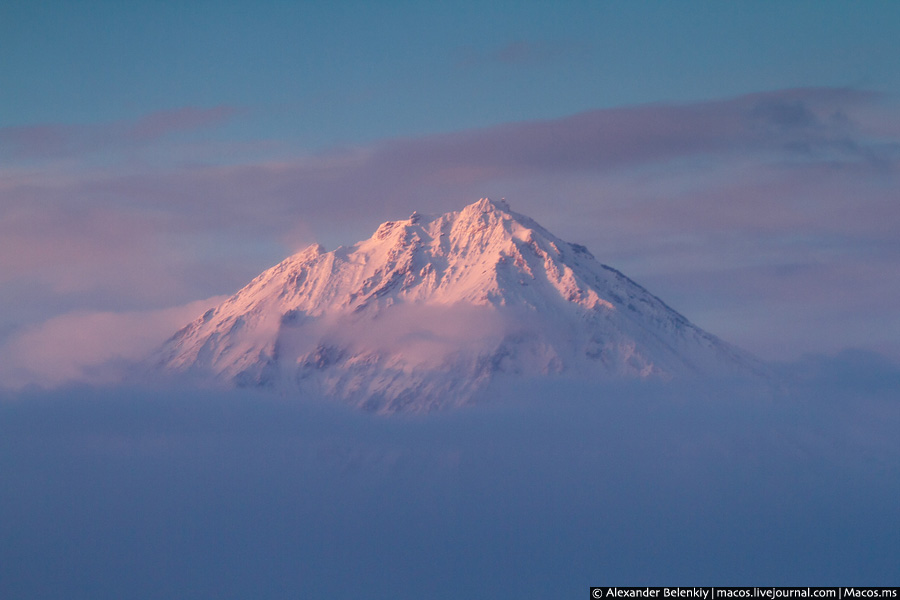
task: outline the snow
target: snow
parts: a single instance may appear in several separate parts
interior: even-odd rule
[[[421,411],[464,404],[497,374],[566,374],[593,379],[640,378],[679,378],[718,373],[743,374],[762,370],[755,359],[705,332],[619,272],[598,262],[584,247],[562,241],[528,217],[512,211],[507,203],[484,198],[458,211],[434,217],[413,213],[408,220],[384,222],[369,239],[329,252],[315,244],[261,274],[240,291],[178,332],[159,352],[155,360],[167,372],[188,372],[239,386],[270,387],[286,394],[321,393],[376,412]]]

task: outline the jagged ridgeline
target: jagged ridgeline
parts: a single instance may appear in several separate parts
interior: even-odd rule
[[[757,360],[704,331],[618,271],[599,263],[584,246],[564,242],[524,215],[513,212],[506,203],[482,199],[458,211],[431,218],[415,213],[407,220],[382,223],[370,239],[328,252],[315,244],[261,274],[233,296],[176,333],[158,353],[154,362],[166,372],[186,372],[236,385],[270,387],[289,394],[320,393],[378,412],[419,411],[464,404],[498,373],[524,376],[566,374],[590,378],[675,378],[714,374],[748,374],[761,370]]]

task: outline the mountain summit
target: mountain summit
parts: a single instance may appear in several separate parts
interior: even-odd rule
[[[592,378],[649,377],[669,378],[718,373],[746,373],[756,369],[756,360],[699,328],[617,270],[599,263],[584,246],[562,241],[528,217],[511,211],[507,203],[482,199],[458,211],[431,218],[415,213],[406,220],[383,222],[370,239],[329,252],[314,244],[259,275],[240,291],[176,333],[159,352],[158,363],[165,371],[197,373],[241,386],[267,386],[291,393],[311,392],[341,399],[368,410],[381,412],[420,411],[465,403],[496,374],[570,374]]]

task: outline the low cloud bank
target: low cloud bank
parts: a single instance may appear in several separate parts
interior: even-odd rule
[[[48,387],[74,383],[108,384],[121,381],[134,370],[134,366],[147,358],[172,334],[208,309],[224,300],[224,295],[192,302],[185,305],[155,310],[116,312],[92,311],[78,311],[61,315],[22,330],[0,345],[0,387],[20,388],[30,385]]]
[[[733,381],[684,386],[633,383],[602,387],[564,380],[495,385],[476,408],[423,417],[376,418],[312,399],[302,401],[244,392],[84,388],[8,393],[0,398],[0,595],[6,598],[273,598],[365,596],[400,598],[579,597],[591,585],[897,585],[900,559],[896,499],[900,493],[900,452],[894,435],[900,424],[895,367],[853,369],[847,356],[827,359],[776,388],[753,388]],[[839,391],[827,374],[844,364]]]

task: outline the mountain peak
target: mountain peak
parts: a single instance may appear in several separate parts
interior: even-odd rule
[[[295,255],[299,259],[304,260],[308,260],[313,259],[319,256],[325,252],[325,247],[318,243],[313,243],[306,248]]]
[[[510,206],[504,197],[498,201],[491,200],[490,198],[484,197],[462,209],[465,211],[470,210],[476,212],[499,212],[510,213]]]
[[[258,276],[243,289],[178,332],[161,350],[157,361],[168,371],[192,371],[239,385],[273,387],[288,393],[316,393],[337,398],[376,411],[423,410],[465,402],[498,373],[529,375],[568,373],[594,378],[639,377],[674,377],[727,370],[741,372],[755,369],[755,360],[700,329],[621,273],[597,262],[585,247],[562,241],[528,217],[512,212],[506,202],[482,198],[459,211],[428,218],[415,211],[407,220],[382,222],[370,239],[329,252],[316,243]]]

